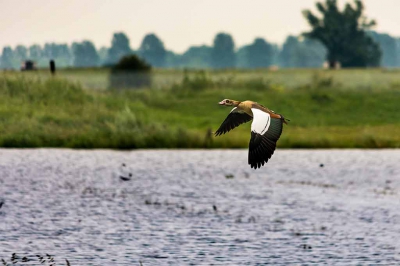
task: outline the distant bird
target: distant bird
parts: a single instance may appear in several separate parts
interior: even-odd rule
[[[133,174],[129,173],[129,177],[126,177],[121,175],[120,178],[122,181],[127,181],[131,180],[132,175]]]
[[[281,115],[255,102],[247,100],[242,102],[228,99],[225,99],[218,103],[221,105],[234,107],[215,133],[216,137],[226,133],[242,124],[253,120],[251,127],[251,137],[249,147],[248,164],[255,169],[259,168],[268,162],[275,150],[276,144],[282,133],[283,123],[287,124],[288,119],[286,119]]]
[[[127,181],[131,180],[132,174],[133,173],[129,173],[129,177],[128,177],[123,174],[122,174],[119,176],[122,181]],[[122,163],[121,168],[122,169],[119,171],[124,172],[126,173],[125,169],[126,165],[125,163]]]

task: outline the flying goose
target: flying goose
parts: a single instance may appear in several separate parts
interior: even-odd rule
[[[281,133],[282,133],[283,123],[287,124],[288,119],[286,119],[281,115],[255,102],[246,100],[242,102],[228,99],[225,99],[218,103],[221,105],[234,107],[215,133],[215,137],[226,133],[242,124],[253,120],[251,127],[251,137],[249,147],[248,164],[250,164],[252,168],[257,169],[264,165],[271,157],[276,147],[276,143],[280,137]]]

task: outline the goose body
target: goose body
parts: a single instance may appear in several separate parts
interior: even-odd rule
[[[248,164],[255,169],[259,168],[269,161],[275,150],[276,144],[282,133],[283,123],[287,124],[287,119],[262,105],[252,101],[243,101],[243,102],[227,99],[226,99],[218,103],[221,105],[228,106],[233,106],[233,108],[214,135],[218,136],[228,132],[242,124],[253,120],[251,126],[251,138],[249,144]]]

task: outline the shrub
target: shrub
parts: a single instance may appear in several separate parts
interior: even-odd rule
[[[143,72],[147,72],[151,70],[151,66],[148,63],[141,59],[136,55],[132,54],[133,55],[128,55],[121,58],[119,62],[112,68],[115,71],[130,71]]]
[[[124,89],[146,87],[151,87],[151,66],[141,59],[136,55],[129,55],[123,57],[112,69],[109,80],[110,82],[110,88],[115,89]]]

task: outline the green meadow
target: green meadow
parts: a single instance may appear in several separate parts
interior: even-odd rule
[[[238,100],[254,100],[292,120],[285,127],[277,146],[284,148],[400,148],[400,71],[380,69],[363,70],[359,69],[334,71],[305,69],[269,70],[231,70],[211,71],[153,70],[152,85],[146,88],[110,89],[108,69],[66,69],[58,71],[56,77],[51,77],[47,71],[19,72],[0,72],[0,147],[38,147],[100,148],[123,149],[148,148],[244,148],[248,145],[250,134],[250,123],[241,126],[227,134],[216,138],[212,134],[231,110],[216,103],[226,98]]]

